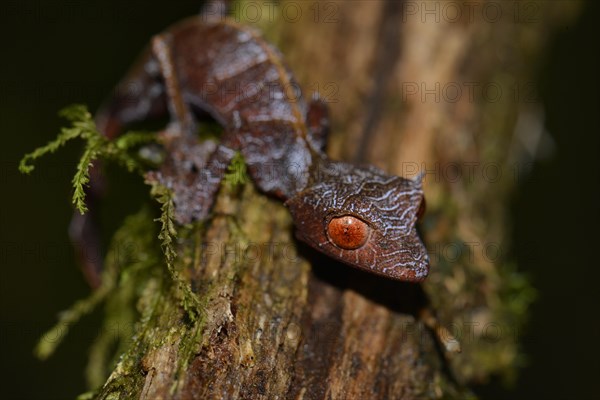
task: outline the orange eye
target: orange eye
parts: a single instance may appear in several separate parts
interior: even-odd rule
[[[416,215],[417,215],[417,220],[420,220],[424,214],[426,210],[426,202],[424,197],[422,197],[421,204],[420,202],[419,208]]]
[[[340,248],[351,250],[359,248],[363,246],[369,237],[370,229],[368,225],[363,221],[355,217],[348,215],[345,216],[332,218],[327,227],[327,231],[330,241]]]

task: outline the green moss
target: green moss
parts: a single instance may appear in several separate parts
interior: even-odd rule
[[[190,320],[195,321],[201,309],[197,296],[192,291],[190,285],[180,274],[174,265],[174,261],[177,255],[175,249],[175,240],[177,233],[174,222],[174,205],[171,192],[165,187],[159,184],[152,184],[151,194],[161,205],[161,216],[154,221],[160,222],[161,226],[160,232],[158,236],[165,259],[166,264],[172,279],[176,284],[180,291],[182,304],[187,313]]]
[[[91,128],[89,124],[90,116],[84,106],[79,105],[75,105],[64,109],[59,112],[60,115],[72,121],[74,125],[70,128],[63,128],[56,139],[24,156],[19,165],[19,170],[23,173],[30,173],[35,169],[31,162],[48,153],[53,153],[72,139],[83,136],[87,132],[89,132]]]
[[[160,204],[160,215],[157,219],[148,207],[127,218],[112,238],[104,263],[101,285],[85,299],[77,301],[72,307],[60,314],[59,320],[40,341],[35,349],[36,355],[43,359],[49,357],[60,343],[71,326],[100,305],[104,303],[105,315],[101,331],[92,345],[86,374],[90,387],[101,387],[98,391],[85,393],[80,398],[129,398],[142,389],[144,377],[140,370],[142,355],[169,342],[179,341],[178,373],[183,370],[197,350],[205,321],[202,317],[204,306],[180,271],[186,264],[182,262],[176,263],[178,234],[174,221],[174,205],[171,192],[164,186],[152,184],[150,195]],[[18,168],[24,173],[31,173],[34,169],[33,162],[49,153],[53,153],[72,139],[81,138],[85,144],[72,181],[74,190],[73,203],[80,212],[86,213],[85,189],[90,179],[90,170],[95,160],[104,159],[115,161],[130,171],[145,173],[144,161],[136,156],[135,150],[141,145],[157,141],[154,133],[128,132],[112,142],[98,132],[92,116],[83,105],[75,105],[62,110],[59,114],[70,121],[70,126],[62,129],[56,139],[24,156]],[[238,156],[230,170],[228,181],[236,185],[248,178],[242,157]],[[173,326],[168,338],[156,336],[155,326]],[[184,234],[201,229],[201,224],[183,228]]]
[[[141,313],[144,313],[146,308],[152,308],[153,301],[149,301],[142,307],[138,308],[138,301],[144,294],[147,288],[151,287],[154,295],[160,294],[163,282],[161,270],[162,264],[161,256],[157,246],[156,226],[152,222],[152,214],[148,207],[144,207],[141,211],[127,218],[120,229],[114,235],[109,250],[105,259],[105,271],[112,271],[113,280],[115,289],[110,292],[106,299],[105,308],[105,317],[101,331],[91,348],[86,374],[90,387],[97,387],[104,383],[108,374],[114,367],[118,356],[125,353],[137,329],[136,325]]]
[[[85,187],[89,185],[90,171],[94,161],[100,158],[114,159],[131,171],[137,170],[142,172],[143,168],[139,162],[128,152],[132,147],[155,140],[155,135],[149,133],[131,132],[124,134],[116,141],[110,141],[97,130],[92,116],[84,105],[73,105],[60,111],[59,115],[71,121],[71,127],[63,128],[56,139],[24,156],[19,165],[19,170],[23,173],[31,173],[34,169],[33,161],[49,153],[53,153],[72,139],[80,138],[85,141],[84,151],[78,163],[72,182],[74,190],[72,202],[83,215],[87,210],[85,199]]]
[[[528,276],[518,271],[515,264],[505,264],[499,271],[500,279],[503,284],[499,292],[499,306],[497,310],[498,315],[507,323],[507,326],[513,327],[512,334],[509,339],[512,340],[516,348],[513,363],[514,367],[523,367],[526,363],[526,356],[520,352],[520,337],[522,333],[526,328],[529,318],[529,309],[531,305],[537,298],[537,291],[532,285]],[[502,375],[505,384],[509,386],[513,384],[517,378],[518,368],[506,369]]]
[[[239,185],[243,185],[249,182],[250,180],[247,170],[246,164],[242,154],[240,152],[236,152],[236,153],[232,160],[224,177],[225,184],[232,188]]]

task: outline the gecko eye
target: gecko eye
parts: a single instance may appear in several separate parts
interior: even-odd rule
[[[336,217],[332,218],[328,224],[327,229],[327,233],[330,241],[338,247],[349,250],[357,249],[363,246],[369,237],[370,229],[367,223],[351,215],[345,215],[347,216]]]
[[[421,219],[424,214],[426,210],[426,204],[425,197],[423,196],[420,203],[419,208],[416,215],[417,215],[417,220],[421,220]]]

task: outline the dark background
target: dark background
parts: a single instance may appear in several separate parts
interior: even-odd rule
[[[167,2],[127,1],[11,1],[2,3],[0,25],[2,43],[0,70],[0,138],[2,203],[0,210],[1,257],[0,262],[0,326],[2,398],[48,399],[72,398],[85,390],[83,375],[89,345],[98,329],[98,312],[75,326],[54,356],[42,363],[31,355],[37,338],[55,322],[57,312],[70,306],[74,301],[87,295],[89,291],[75,263],[67,237],[67,225],[71,215],[70,182],[80,146],[72,144],[38,163],[38,169],[27,178],[16,171],[20,156],[53,138],[64,123],[56,114],[61,107],[77,102],[96,108],[151,36],[182,17],[197,13],[199,1]],[[598,2],[589,2],[578,20],[554,32],[539,71],[539,89],[546,112],[546,126],[557,145],[553,158],[536,164],[528,177],[521,181],[510,206],[513,217],[513,254],[521,270],[529,274],[540,296],[531,309],[531,321],[522,341],[529,361],[512,389],[496,381],[476,389],[483,399],[591,399],[600,373],[598,301],[599,264],[596,255],[599,221],[599,100]],[[147,191],[135,176],[113,171],[111,175],[111,192],[102,210],[107,238],[123,217],[137,210]]]

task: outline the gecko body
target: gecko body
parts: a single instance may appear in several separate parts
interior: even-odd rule
[[[147,179],[160,182],[173,191],[177,221],[184,223],[206,219],[228,165],[237,151],[243,155],[251,178],[260,190],[281,199],[290,210],[299,239],[331,257],[358,268],[390,278],[405,281],[421,281],[428,275],[429,261],[426,249],[417,233],[416,222],[424,206],[421,178],[409,179],[389,175],[372,166],[360,167],[329,159],[323,151],[329,126],[327,107],[321,99],[305,102],[293,76],[277,50],[262,39],[258,33],[221,16],[209,17],[204,14],[180,22],[153,38],[151,44],[98,113],[96,119],[99,129],[109,137],[116,137],[128,124],[167,115],[172,120],[162,136],[168,153],[177,143],[190,142],[189,149],[170,156],[159,170],[149,174]],[[197,146],[196,121],[207,113],[224,128],[220,142]]]

